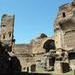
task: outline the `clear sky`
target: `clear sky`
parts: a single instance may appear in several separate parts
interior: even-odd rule
[[[61,5],[67,3],[69,3],[73,0],[0,0],[0,18],[1,20],[1,16],[6,13],[10,13],[15,14],[15,29],[14,36],[15,36],[14,38],[16,39],[16,43],[27,43],[32,39],[36,37],[39,33],[44,33],[48,35],[49,36],[53,36],[53,27],[56,16],[58,11],[58,7],[61,6]]]

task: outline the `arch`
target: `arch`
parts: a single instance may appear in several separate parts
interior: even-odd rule
[[[47,52],[49,52],[50,48],[51,49],[55,50],[55,44],[54,40],[50,39],[48,39],[48,40],[44,42],[43,47],[46,51]]]

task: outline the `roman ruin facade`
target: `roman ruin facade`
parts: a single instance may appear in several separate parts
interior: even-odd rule
[[[55,40],[56,50],[56,54],[60,53],[59,54],[59,55],[62,54],[63,50],[65,54],[66,53],[67,58],[66,58],[64,61],[65,63],[66,61],[66,59],[67,59],[67,63],[69,63],[70,67],[73,69],[75,69],[75,64],[74,66],[75,62],[75,45],[74,47],[75,41],[74,42],[75,36],[75,31],[74,33],[75,29],[75,12],[74,14],[75,10],[75,2],[74,0],[71,4],[67,3],[69,4],[65,4],[59,7],[59,12],[56,19],[54,27],[56,28],[54,28],[55,36]]]
[[[75,45],[74,47],[75,41],[75,1],[73,1],[73,2],[69,4],[65,4],[59,7],[59,11],[57,17],[55,21],[54,28],[54,37],[48,37],[46,34],[42,33],[37,37],[34,40],[33,38],[29,44],[15,44],[14,33],[14,24],[15,16],[13,15],[5,14],[2,16],[1,23],[1,27],[0,44],[0,62],[1,60],[0,65],[0,70],[1,68],[4,72],[7,72],[8,69],[10,73],[12,71],[16,72],[20,71],[25,72],[31,72],[36,73],[34,72],[41,73],[48,73],[52,71],[56,72],[57,73],[67,72],[75,69]],[[5,67],[3,69],[1,67],[1,66]],[[6,67],[4,66],[8,66]]]

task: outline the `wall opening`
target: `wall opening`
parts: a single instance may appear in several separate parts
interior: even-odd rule
[[[29,67],[27,67],[27,72],[29,72]]]
[[[68,63],[61,63],[62,68],[62,72],[65,73],[70,71],[70,67]]]
[[[36,70],[36,65],[34,64],[32,65],[31,66],[31,72],[35,72]]]
[[[49,59],[49,66],[53,68],[50,69],[53,71],[54,70],[55,58],[56,57],[53,57]]]
[[[2,27],[6,27],[6,25],[2,25]]]
[[[66,15],[64,11],[63,14],[62,12],[63,18],[67,16]]]
[[[45,52],[50,52],[48,51],[52,49],[55,50],[55,44],[54,40],[48,39],[50,40],[48,40],[44,43],[43,48],[47,51]]]
[[[8,33],[9,37],[11,37],[11,32]]]
[[[49,59],[49,66],[54,66],[55,61],[55,57],[51,57],[53,58]]]
[[[71,52],[70,54],[69,52],[69,59],[75,59],[75,52]]]
[[[5,34],[3,34],[3,39],[5,39]]]

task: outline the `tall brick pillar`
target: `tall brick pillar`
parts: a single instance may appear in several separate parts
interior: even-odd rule
[[[14,43],[14,15],[5,14],[2,16],[1,23],[1,41],[5,47],[7,51],[12,51],[12,50]]]

